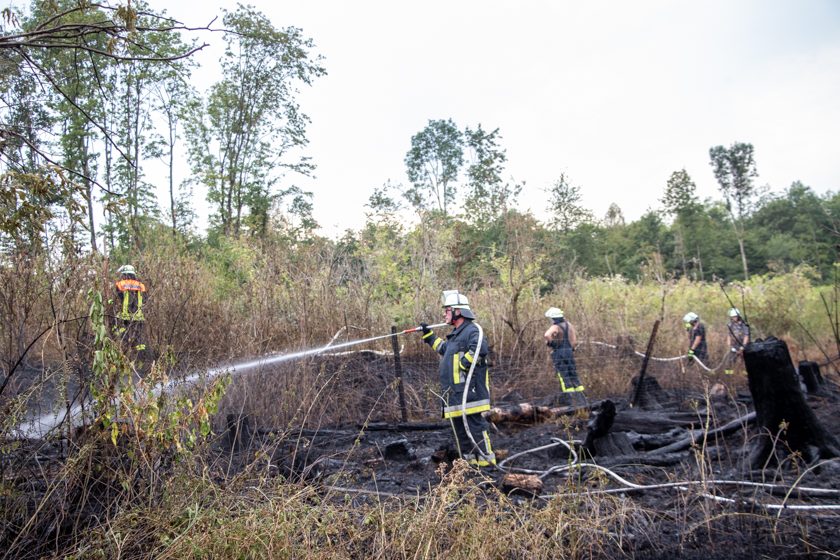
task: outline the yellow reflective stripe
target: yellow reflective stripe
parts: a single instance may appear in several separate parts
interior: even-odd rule
[[[460,362],[458,354],[454,354],[453,357],[453,383],[457,385],[461,383],[460,374]]]
[[[436,351],[438,349],[442,342],[442,339],[438,338],[436,338],[432,344],[432,349]]]
[[[485,447],[488,455],[494,456],[494,455],[488,432],[485,429],[482,433],[485,444]]]
[[[560,383],[562,393],[563,392],[570,392],[571,390],[566,387],[564,380],[562,376],[558,374],[558,378]]]
[[[123,295],[122,314],[122,318],[127,319],[130,315],[128,310],[129,302],[129,292],[124,290]]]
[[[487,399],[479,401],[475,401],[467,404],[465,412],[468,415],[490,410],[490,403]],[[460,417],[463,413],[460,405],[455,405],[444,408],[444,418]]]
[[[422,339],[424,339],[424,340],[435,335],[433,331],[429,331],[429,332],[423,335],[422,334]]]
[[[470,364],[471,363],[474,361],[474,357],[471,351],[469,351],[462,355],[467,359],[467,360]]]
[[[584,386],[580,385],[574,389],[578,392],[583,392],[585,390]]]
[[[484,458],[476,459],[470,459],[467,463],[473,466],[486,467],[486,466],[495,465],[496,463],[495,454],[488,455],[489,461]]]

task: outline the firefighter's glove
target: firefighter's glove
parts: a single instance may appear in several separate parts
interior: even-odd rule
[[[421,322],[419,326],[420,326],[420,331],[424,337],[428,334],[432,332],[427,323],[423,322]]]
[[[553,339],[546,342],[547,346],[553,349],[556,349],[560,347],[560,343],[557,340]]]
[[[695,352],[691,349],[689,349],[687,353],[687,357],[689,360],[693,360],[695,356],[694,353]]]

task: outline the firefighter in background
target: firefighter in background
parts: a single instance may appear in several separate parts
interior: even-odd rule
[[[458,455],[474,466],[488,466],[496,462],[489,436],[489,423],[481,414],[490,409],[489,374],[487,358],[489,346],[481,328],[475,321],[475,314],[471,311],[467,297],[455,290],[443,291],[442,302],[447,323],[453,325],[453,330],[443,339],[436,336],[426,323],[421,323],[422,340],[442,357],[439,368],[441,390],[444,403],[443,416],[450,421],[454,434]],[[469,386],[465,383],[472,366],[473,370]],[[464,416],[469,430],[469,435],[464,426]]]
[[[683,318],[684,326],[688,334],[689,347],[687,353],[688,361],[692,362],[695,358],[703,364],[707,364],[708,355],[705,326],[700,320],[699,316],[693,312],[689,312]]]
[[[545,312],[545,316],[553,322],[544,335],[546,343],[552,350],[551,355],[555,370],[559,381],[562,394],[568,398],[572,405],[586,405],[585,390],[578,377],[574,355],[574,347],[577,343],[575,327],[565,319],[563,311],[555,307],[551,307]]]
[[[115,304],[116,329],[126,349],[137,352],[145,350],[145,346],[142,342],[142,332],[145,319],[143,308],[146,297],[146,285],[138,279],[135,269],[132,265],[127,264],[119,267],[118,272],[121,276],[119,280],[114,283],[117,294]]]
[[[749,325],[744,322],[739,310],[733,307],[729,311],[728,335],[730,346],[730,351],[727,355],[725,366],[724,373],[731,376],[736,368],[740,370],[743,363],[743,352],[744,348],[750,341],[750,332]]]

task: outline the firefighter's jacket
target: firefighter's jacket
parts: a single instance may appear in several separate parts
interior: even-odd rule
[[[117,303],[118,307],[117,314],[118,318],[125,321],[145,321],[145,317],[143,311],[143,301],[146,290],[145,284],[135,277],[128,276],[121,279],[114,284],[117,291]]]
[[[488,351],[487,337],[482,337],[481,347],[476,358],[476,347],[478,343],[479,329],[471,320],[465,320],[460,326],[447,335],[445,340],[438,337],[431,331],[423,336],[423,340],[442,356],[440,363],[440,383],[447,406],[443,408],[443,418],[461,417],[464,391],[468,390],[466,406],[465,410],[467,415],[476,414],[490,409],[489,370],[486,358]],[[466,380],[472,361],[478,360],[474,369],[469,389],[466,388]]]

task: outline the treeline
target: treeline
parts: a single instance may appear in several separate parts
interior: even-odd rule
[[[221,79],[203,93],[191,87],[191,54],[205,46],[196,42],[197,32],[152,11],[142,2],[116,7],[61,1],[35,0],[25,14],[4,9],[0,46],[5,62],[0,69],[0,196],[0,241],[4,255],[98,253],[127,259],[150,246],[150,237],[167,231],[198,250],[222,246],[225,239],[253,240],[258,244],[279,236],[298,246],[328,246],[360,274],[381,274],[383,287],[419,281],[404,271],[408,267],[461,286],[479,286],[501,281],[513,287],[537,284],[544,293],[567,277],[619,275],[631,279],[745,280],[752,274],[787,271],[804,263],[829,280],[835,259],[840,203],[836,193],[820,195],[797,181],[781,194],[766,194],[754,185],[758,174],[752,144],[710,147],[708,159],[720,187],[721,200],[698,200],[694,182],[685,170],[674,171],[654,209],[634,221],[626,221],[616,204],[600,219],[580,204],[582,189],[563,172],[547,190],[545,223],[516,207],[523,183],[504,179],[507,159],[501,131],[459,126],[451,120],[433,120],[413,137],[405,157],[406,183],[388,181],[370,194],[367,226],[336,241],[318,238],[310,194],[295,187],[286,173],[311,173],[315,164],[305,154],[308,117],[297,104],[296,92],[327,72],[310,39],[295,27],[279,28],[253,8],[241,6],[223,16],[225,51],[220,61]],[[204,196],[211,208],[209,231],[198,235],[194,229],[196,198]],[[154,164],[167,169],[168,197],[162,201],[148,178]],[[186,152],[190,165],[189,178],[176,178],[178,149]],[[371,256],[388,260],[389,274],[369,271]],[[435,240],[420,256],[412,247]],[[407,203],[412,212],[410,220],[398,209]]]

